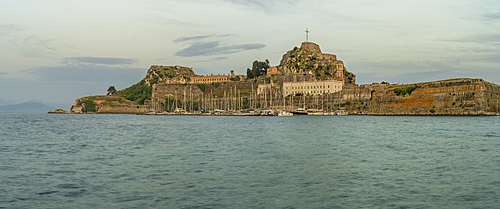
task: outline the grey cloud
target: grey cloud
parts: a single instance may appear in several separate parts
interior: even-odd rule
[[[0,36],[6,35],[7,34],[13,31],[19,31],[23,30],[22,28],[14,24],[3,24],[5,25],[0,25]]]
[[[249,50],[259,49],[267,46],[263,44],[245,44],[225,46],[220,46],[220,41],[212,41],[210,42],[199,42],[195,43],[188,47],[179,51],[175,54],[176,56],[185,57],[206,56],[224,54],[230,54],[237,53],[242,51]]]
[[[496,43],[500,42],[500,34],[481,34],[483,35],[479,35],[467,37],[456,39],[441,39],[437,41],[453,42],[457,42],[476,43]]]
[[[209,60],[195,61],[199,63],[206,62],[212,62],[226,60],[230,58],[226,57],[215,57],[217,58],[207,59]]]
[[[7,75],[9,73],[5,72],[0,72],[0,75]]]
[[[127,65],[132,64],[138,61],[138,59],[128,58],[110,58],[92,57],[73,57],[69,58],[65,58],[65,61],[71,61],[83,64],[92,64],[111,65]]]
[[[10,30],[14,30],[18,31],[22,30],[22,28],[14,24],[3,24],[5,25],[0,25],[0,29]]]
[[[285,0],[225,0],[233,4],[245,6],[255,10],[256,11],[268,12],[271,11],[275,12],[283,7],[295,4],[297,3],[297,1]]]
[[[175,43],[184,42],[194,40],[199,40],[215,36],[213,35],[207,35],[203,36],[198,36],[184,37],[180,37],[172,41]]]
[[[486,14],[483,16],[487,19],[492,20],[500,20],[500,13],[488,13],[490,14]]]
[[[218,37],[236,37],[239,35],[233,34],[225,34],[221,35],[218,35]]]
[[[59,39],[61,39],[60,37],[56,38],[46,39],[42,39],[35,37],[37,36],[32,35],[24,39],[23,43],[26,45],[37,45],[46,49],[53,51],[55,51],[57,48],[53,42]]]
[[[210,35],[196,36],[184,37],[180,37],[172,41],[175,43],[186,42],[195,41],[199,41],[207,38],[216,37],[225,37],[238,36],[235,34],[224,34],[220,35]]]

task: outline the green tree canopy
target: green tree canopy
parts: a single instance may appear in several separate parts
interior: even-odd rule
[[[114,86],[110,86],[107,91],[108,92],[107,95],[112,95],[117,92],[116,88]]]
[[[252,73],[254,78],[258,77],[267,73],[267,69],[270,67],[268,59],[264,60],[266,61],[261,61],[255,60],[253,63],[252,69]]]
[[[247,68],[247,75],[248,79],[253,79],[254,77],[252,72],[253,71],[249,69],[251,68]]]

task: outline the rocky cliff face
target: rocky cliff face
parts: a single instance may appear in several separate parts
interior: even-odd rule
[[[337,59],[336,55],[323,53],[317,44],[310,42],[303,42],[300,48],[296,47],[284,54],[280,62],[279,69],[286,74],[293,73],[310,74],[315,76],[317,80],[338,79],[343,78],[346,84],[355,84],[355,75],[347,71],[342,61]],[[339,76],[338,72],[341,72],[343,76]]]
[[[102,96],[94,96],[84,97],[76,99],[73,107],[71,108],[70,113],[106,113],[129,114],[137,114],[146,113],[149,109],[149,104],[141,105],[136,104],[122,97],[110,95],[104,95]],[[88,106],[93,106],[93,108],[88,108]],[[92,111],[85,111],[88,110],[94,110]]]
[[[369,114],[376,115],[486,115],[495,112],[495,101],[499,101],[500,89],[497,85],[486,82],[481,79],[453,79],[448,80],[408,85],[392,86],[382,90],[372,92],[372,99],[370,103]],[[404,94],[400,90],[415,88],[411,92]]]
[[[186,83],[193,77],[198,76],[193,72],[192,68],[179,66],[162,66],[152,65],[148,71],[145,79],[146,83],[151,85],[154,84],[181,84]]]

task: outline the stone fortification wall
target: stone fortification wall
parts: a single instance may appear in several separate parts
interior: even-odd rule
[[[305,50],[312,51],[316,53],[321,54],[322,52],[318,44],[316,44],[312,42],[304,42],[301,44],[301,48]]]
[[[491,85],[479,79],[456,79],[454,80],[449,80],[408,85],[401,85],[396,88],[402,88],[417,85],[421,87],[415,89],[410,95],[396,95],[394,88],[373,92],[373,96],[371,101],[369,114],[376,115],[483,115],[488,114],[495,109],[488,106],[488,100],[498,98],[500,91],[495,89],[495,85]]]
[[[284,74],[286,75],[275,76],[271,78],[274,79],[279,79],[277,80],[281,83],[286,82],[295,82],[310,81],[314,81],[317,79],[311,74]]]
[[[334,98],[340,97],[341,99],[340,103],[352,102],[356,103],[357,102],[370,102],[371,96],[371,92],[372,88],[354,87],[348,87],[339,92],[335,93]]]
[[[337,60],[337,59],[336,55],[330,54],[325,54],[324,53],[316,55],[318,56],[318,59],[333,60]]]
[[[150,109],[147,107],[143,105],[122,106],[111,106],[107,105],[105,106],[101,106],[98,111],[97,113],[110,114],[140,114],[147,113]]]

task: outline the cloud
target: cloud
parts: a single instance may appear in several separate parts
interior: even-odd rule
[[[225,34],[221,35],[210,35],[196,36],[184,37],[180,37],[172,41],[175,43],[187,42],[194,41],[199,41],[203,39],[215,37],[225,37],[238,36],[235,34]]]
[[[195,61],[199,63],[206,62],[213,62],[225,60],[230,59],[226,56],[224,57],[218,57],[206,60],[199,61]]]
[[[19,26],[14,24],[2,24],[4,25],[0,25],[0,36],[2,36],[7,34],[13,31],[21,31],[24,29]]]
[[[498,44],[500,41],[500,34],[480,34],[482,35],[469,36],[469,37],[454,39],[439,39],[438,41],[452,42],[467,43],[481,43],[490,44],[494,43]]]
[[[30,46],[31,45],[36,45],[41,47],[52,51],[56,51],[58,48],[54,42],[57,40],[61,39],[60,37],[47,39],[42,39],[37,37],[33,35],[30,36],[24,39],[23,43],[26,45]]]
[[[236,53],[247,50],[251,50],[263,48],[267,45],[261,44],[242,44],[238,45],[220,46],[220,41],[211,41],[209,42],[197,42],[186,48],[179,51],[175,54],[176,56],[185,57],[205,56],[225,54],[231,54]]]
[[[172,41],[175,43],[184,42],[194,40],[199,40],[204,39],[209,37],[213,37],[215,35],[207,35],[203,36],[198,36],[184,37],[180,37]]]
[[[129,65],[134,63],[138,61],[138,59],[128,58],[111,58],[91,57],[71,57],[69,58],[65,58],[64,61],[67,62],[76,62],[80,64],[90,64],[109,65]]]
[[[486,19],[493,20],[500,20],[500,13],[487,13],[489,14],[485,14],[484,16]]]
[[[226,1],[236,5],[240,5],[248,8],[255,11],[260,11],[264,13],[268,13],[272,14],[285,7],[292,5],[297,4],[297,1],[285,0],[224,0]]]
[[[7,75],[9,73],[5,72],[0,72],[0,75]]]

